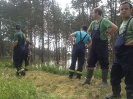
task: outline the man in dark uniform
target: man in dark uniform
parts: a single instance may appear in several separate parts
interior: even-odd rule
[[[82,26],[81,29],[81,31],[77,31],[71,34],[70,35],[70,40],[73,47],[72,52],[72,60],[69,72],[69,78],[73,79],[72,78],[73,76],[75,71],[75,67],[77,59],[78,59],[77,74],[77,78],[80,79],[81,79],[82,71],[85,58],[85,52],[86,48],[85,44],[88,44],[88,46],[91,42],[91,38],[89,34],[87,34],[87,26]],[[76,42],[74,45],[73,38],[74,37],[76,38]]]
[[[33,46],[32,42],[30,42],[29,38],[26,38],[25,51],[25,55],[24,59],[25,63],[25,67],[24,70],[27,71],[28,71],[28,68],[30,56],[31,53],[30,50]]]
[[[13,59],[15,67],[17,70],[16,74],[17,76],[21,75],[25,75],[24,69],[22,69],[22,64],[24,56],[24,52],[25,46],[24,48],[25,40],[25,36],[21,30],[21,27],[18,23],[15,27],[16,34],[15,32],[14,37],[13,49],[14,47],[13,52]]]
[[[105,99],[120,99],[121,97],[120,93],[121,91],[121,84],[120,86],[121,80],[124,76],[125,77],[125,81],[124,79],[126,85],[125,90],[126,88],[126,94],[127,98],[125,99],[133,99],[133,18],[131,14],[132,10],[132,6],[129,2],[125,1],[120,4],[120,14],[122,18],[123,21],[121,25],[120,26],[119,31],[115,44],[115,55],[116,57],[111,69],[111,77],[110,81],[112,86],[112,90],[113,94],[105,97]]]
[[[89,54],[88,60],[87,73],[86,77],[87,79],[83,82],[79,83],[82,85],[86,84],[90,84],[91,79],[93,74],[94,69],[96,65],[97,61],[99,61],[100,66],[101,64],[102,76],[102,83],[100,84],[100,88],[102,88],[106,86],[107,84],[107,78],[109,65],[108,56],[108,36],[109,36],[114,33],[117,29],[118,27],[116,25],[106,18],[103,18],[102,15],[102,11],[99,7],[93,9],[93,15],[92,13],[94,20],[95,21],[92,21],[88,29],[88,33],[91,34],[92,39],[92,43]]]

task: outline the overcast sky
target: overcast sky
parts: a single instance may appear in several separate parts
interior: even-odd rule
[[[54,0],[59,3],[59,4],[63,11],[66,7],[66,4],[69,4],[70,5],[69,8],[71,5],[70,6],[71,0]],[[101,4],[100,5],[106,4],[105,3],[108,1],[103,0],[101,1],[105,1]]]
[[[71,0],[56,0],[56,2],[58,2],[60,6],[63,10],[66,8],[66,4],[70,4],[71,2]]]

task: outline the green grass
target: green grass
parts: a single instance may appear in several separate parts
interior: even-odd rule
[[[3,99],[34,99],[32,98],[37,97],[36,90],[32,83],[30,82],[32,81],[28,81],[28,84],[27,82],[18,80],[19,79],[8,81],[9,80],[6,81],[2,79],[0,79],[0,90],[1,88],[0,93],[0,98]]]
[[[86,74],[86,70],[84,68],[83,72],[83,76],[81,80],[76,79],[75,76],[73,80],[68,79],[68,69],[64,69],[60,70],[59,69],[58,67],[47,66],[43,65],[40,66],[36,64],[37,65],[31,65],[29,66],[29,70],[30,71],[26,72],[26,76],[19,78],[15,76],[15,69],[12,64],[11,61],[0,61],[0,99],[103,99],[103,97],[112,93],[111,91],[111,87],[108,83],[108,86],[105,88],[99,88],[99,86],[101,82],[101,69],[96,69],[94,70],[94,74],[90,85],[81,86],[77,85],[79,84],[79,82],[83,81]],[[122,83],[122,93],[121,91],[122,98],[120,99],[126,99],[125,96],[125,85],[126,84]],[[109,80],[108,78],[108,82],[109,84]]]
[[[29,69],[32,70],[39,70],[52,73],[54,74],[67,75],[68,75],[69,71],[69,69],[68,68],[64,69],[62,69],[60,70],[58,66],[49,66],[51,65],[47,66],[42,64],[40,67],[40,64],[33,64],[29,66]],[[5,67],[14,68],[14,66],[12,62],[11,61],[7,61],[3,60],[5,61],[0,61],[0,67]],[[96,78],[100,79],[102,75],[101,74],[101,69],[95,69],[93,74],[95,78]],[[82,76],[85,77],[86,75],[86,69],[84,68],[82,72]],[[109,72],[108,78],[110,78],[110,74]],[[76,75],[76,70],[75,73]]]

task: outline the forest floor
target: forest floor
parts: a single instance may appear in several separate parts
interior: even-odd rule
[[[110,83],[108,78],[108,86],[104,88],[99,88],[100,82],[101,84],[101,79],[97,79],[93,77],[90,85],[85,85],[83,86],[79,85],[79,82],[86,80],[85,79],[83,76],[81,80],[75,78],[75,76],[73,79],[69,79],[68,76],[64,75],[54,74],[43,71],[37,70],[30,70],[26,72],[26,75],[20,78],[16,77],[15,74],[15,69],[6,67],[7,68],[0,68],[0,88],[4,89],[3,90],[3,92],[1,90],[0,93],[1,94],[3,93],[3,95],[7,93],[6,92],[11,91],[13,91],[14,88],[14,87],[22,85],[25,84],[19,89],[15,89],[15,93],[17,91],[19,91],[21,95],[21,89],[24,89],[23,92],[25,94],[31,95],[30,92],[29,93],[27,92],[32,90],[31,87],[28,88],[29,81],[30,82],[32,82],[29,84],[33,85],[33,90],[34,89],[36,90],[34,94],[38,93],[39,94],[37,98],[33,97],[35,96],[29,98],[29,96],[26,96],[30,99],[105,99],[103,98],[107,95],[110,95],[112,92]],[[123,81],[122,84],[122,89],[121,93],[122,97],[121,99],[126,99],[125,90],[125,85]],[[12,88],[5,88],[6,86],[5,84],[11,85],[9,86]],[[48,95],[47,98],[42,94],[46,94]],[[26,93],[24,87],[25,85],[27,91]],[[8,99],[18,99],[16,98],[7,98]],[[15,84],[9,84],[13,82],[14,80]],[[4,90],[8,90],[7,91],[4,93]],[[27,99],[22,97],[21,99]],[[4,84],[3,84],[4,82],[6,83]],[[11,93],[15,94],[13,92]],[[12,97],[12,95],[9,96]],[[3,98],[3,99],[7,99],[5,98]],[[2,96],[5,97],[7,96]],[[3,87],[4,85],[5,87]],[[13,87],[11,87],[12,85]],[[15,95],[14,97],[16,97]],[[2,99],[1,97],[0,99]]]

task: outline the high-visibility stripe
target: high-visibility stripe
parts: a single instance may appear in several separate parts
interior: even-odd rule
[[[18,71],[16,72],[21,72],[25,70],[23,69],[21,69]]]
[[[75,72],[75,70],[73,70],[69,69],[70,72]]]
[[[77,70],[77,74],[82,74],[82,72],[78,71]]]

